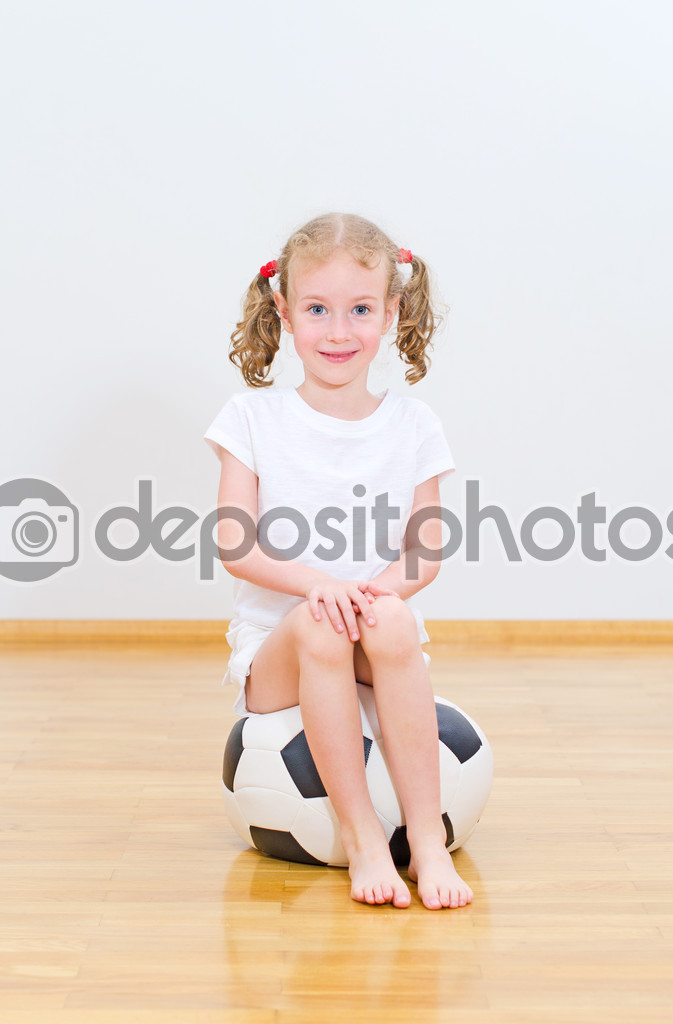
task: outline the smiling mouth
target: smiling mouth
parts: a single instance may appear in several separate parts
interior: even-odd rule
[[[342,363],[347,361],[358,353],[355,351],[351,351],[349,352],[342,352],[336,353],[320,352],[321,355],[329,361],[335,363]]]

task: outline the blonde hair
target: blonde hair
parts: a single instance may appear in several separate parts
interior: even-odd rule
[[[424,377],[430,364],[431,339],[442,319],[433,307],[428,267],[417,255],[412,256],[410,279],[404,284],[398,265],[399,248],[373,223],[356,215],[332,213],[315,218],[291,235],[276,262],[279,291],[287,300],[290,265],[295,257],[318,262],[326,261],[336,250],[346,250],[361,265],[369,268],[378,265],[382,258],[387,266],[388,285],[385,301],[400,296],[395,344],[402,360],[408,364],[405,379],[413,385]],[[246,383],[253,387],[268,387],[274,382],[267,375],[280,344],[281,322],[269,279],[258,272],[244,297],[242,317],[231,336],[232,346],[228,357],[241,371]]]

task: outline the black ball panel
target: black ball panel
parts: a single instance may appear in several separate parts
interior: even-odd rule
[[[237,721],[232,729],[225,747],[223,762],[223,782],[229,791],[233,793],[234,787],[234,779],[237,767],[244,749],[242,739],[243,728],[248,718],[242,718]]]
[[[400,826],[395,829],[389,841],[389,847],[394,863],[398,866],[408,866],[410,861],[410,850],[407,837],[406,826]],[[454,840],[454,829],[447,813],[443,813],[442,818],[446,832],[446,844],[447,848],[453,844]]]
[[[395,829],[389,843],[389,847],[393,861],[398,866],[408,866],[410,861],[410,850],[407,838],[406,830],[406,826],[400,826]]]
[[[447,813],[442,813],[442,820],[444,824],[446,832],[446,846],[449,847],[453,844],[454,840],[454,831],[452,823]]]
[[[315,858],[305,850],[289,832],[274,830],[250,825],[250,832],[255,846],[260,852],[277,859],[322,866],[326,866],[326,863]]]
[[[435,706],[437,715],[440,741],[448,747],[462,764],[475,755],[482,745],[482,741],[470,722],[455,708],[436,702]]]
[[[291,778],[304,798],[326,797],[327,793],[324,787],[312,757],[304,731],[301,731],[280,751]],[[373,740],[363,735],[364,755],[364,763],[367,764]]]
[[[310,752],[304,731],[302,731],[289,742],[281,751],[281,755],[291,778],[304,798],[325,797],[327,795]]]

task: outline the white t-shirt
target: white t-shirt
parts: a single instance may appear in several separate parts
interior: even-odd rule
[[[203,435],[219,458],[225,448],[258,476],[258,529],[263,540],[300,562],[341,579],[372,579],[398,558],[413,503],[415,486],[434,476],[445,478],[456,468],[438,416],[423,401],[385,391],[378,409],[362,420],[346,421],[313,410],[292,386],[245,391],[230,398]],[[265,589],[242,579],[234,580],[234,621],[245,620],[268,628],[276,625],[303,598]]]

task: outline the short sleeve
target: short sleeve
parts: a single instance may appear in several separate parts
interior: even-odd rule
[[[244,404],[240,400],[240,396],[233,396],[220,411],[207,429],[203,437],[221,462],[222,456],[222,449],[226,449],[252,471],[256,472],[255,462],[250,427]]]
[[[417,423],[417,449],[415,487],[434,476],[438,476],[440,482],[448,477],[455,469],[455,464],[440,418],[426,405],[422,404],[419,410],[420,414]]]

